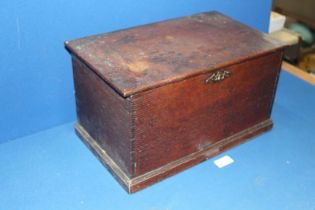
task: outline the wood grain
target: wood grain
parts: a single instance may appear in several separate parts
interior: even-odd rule
[[[276,80],[281,62],[281,52],[276,52],[238,64],[223,68],[231,72],[231,76],[218,83],[209,84],[205,84],[205,80],[214,72],[200,75],[190,79],[168,85],[131,96],[131,101],[135,103],[136,113],[136,162],[135,175],[140,175],[175,160],[194,152],[201,150],[205,147],[265,120],[269,119],[273,98],[274,91],[276,84]]]
[[[131,178],[122,171],[119,166],[115,163],[104,149],[99,146],[99,145],[79,123],[76,124],[76,131],[81,139],[89,148],[116,179],[128,193],[133,193],[143,189],[149,186],[165,179],[180,172],[223,152],[228,149],[232,148],[251,139],[252,138],[265,132],[271,129],[273,124],[271,120],[267,120],[254,126],[246,129],[242,131],[220,141],[200,151],[188,155],[175,161],[169,163],[161,167],[155,169],[149,172],[139,176]]]
[[[129,96],[133,94],[185,79],[210,70],[228,65],[248,59],[283,47],[282,43],[277,42],[266,35],[252,29],[217,12],[209,12],[156,23],[115,32],[107,33],[66,42],[67,49],[82,60],[104,80],[119,93],[123,96]]]
[[[131,134],[131,122],[129,109],[130,109],[129,101],[119,95],[109,86],[105,84],[99,77],[99,76],[92,71],[83,63],[75,57],[73,57],[73,65],[77,113],[78,121],[97,142],[102,148],[106,149],[109,155],[124,172],[130,176],[132,175],[131,148],[131,144],[130,140]]]
[[[83,141],[129,193],[135,192],[199,163],[270,129],[273,125],[270,117],[282,59],[282,45],[271,40],[266,36],[216,12],[186,17],[121,31],[89,37],[65,43],[72,55],[78,121],[76,131]]]

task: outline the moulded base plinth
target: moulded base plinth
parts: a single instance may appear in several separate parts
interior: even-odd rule
[[[269,119],[264,121],[242,131],[221,140],[216,143],[209,146],[201,150],[188,155],[175,161],[169,163],[139,176],[131,178],[126,175],[119,167],[110,157],[104,149],[99,146],[99,145],[79,123],[76,124],[75,129],[77,133],[83,141],[90,149],[102,163],[111,173],[126,190],[129,193],[133,193],[160,181],[168,177],[176,174],[201,162],[221,153],[226,150],[245,142],[251,138],[258,135],[263,133],[271,129],[273,125],[272,121]]]

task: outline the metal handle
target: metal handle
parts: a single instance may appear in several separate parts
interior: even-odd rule
[[[207,84],[211,82],[214,83],[215,83],[219,82],[229,77],[230,77],[231,74],[229,70],[221,70],[219,71],[218,71],[214,73],[209,77],[205,80],[206,85]]]

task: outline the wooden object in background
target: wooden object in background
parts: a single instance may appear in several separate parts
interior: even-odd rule
[[[252,29],[216,12],[209,12],[109,33],[83,38],[65,43],[72,56],[75,85],[78,122],[76,130],[83,140],[128,192],[135,192],[181,171],[222,152],[272,128],[270,116],[281,63],[283,46],[266,35]]]
[[[282,64],[282,68],[286,71],[303,80],[313,85],[315,85],[315,76],[311,74],[306,72],[298,67],[291,64],[287,62],[283,62]]]
[[[284,28],[279,31],[277,31],[269,34],[274,39],[278,40],[286,44],[286,48],[284,50],[284,59],[285,59],[292,62],[297,62],[298,58],[299,58],[301,42],[300,35],[295,32],[289,30],[285,28]]]
[[[313,29],[315,29],[315,12],[314,14],[315,2],[312,0],[302,0],[304,1],[296,0],[274,0],[273,3],[273,10],[280,13],[295,19],[298,21],[302,22],[309,26]]]

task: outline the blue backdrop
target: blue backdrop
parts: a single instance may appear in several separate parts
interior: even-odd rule
[[[212,10],[217,10],[244,23],[262,31],[267,31],[271,4],[271,0],[185,0],[144,0],[140,1],[122,0],[118,1],[110,0],[90,0],[86,1],[80,0],[73,1],[57,0],[52,1],[32,0],[1,0],[0,5],[0,48],[0,98],[0,143],[12,139],[51,127],[60,124],[75,120],[75,110],[73,85],[70,58],[63,45],[64,41],[85,36],[124,28],[175,17],[189,15],[200,12]]]

